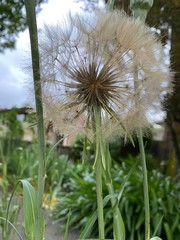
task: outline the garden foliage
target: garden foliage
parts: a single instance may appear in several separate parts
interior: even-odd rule
[[[64,174],[63,190],[59,195],[56,216],[56,221],[64,222],[70,209],[72,213],[71,215],[70,224],[75,228],[84,228],[96,207],[95,175],[90,165],[76,164],[69,162],[67,170]],[[176,240],[180,239],[180,227],[179,223],[180,213],[180,183],[174,178],[162,174],[157,170],[153,170],[148,173],[149,183],[150,204],[151,218],[151,236],[154,233],[163,239],[172,240],[170,239]],[[144,240],[144,207],[142,187],[142,169],[138,164],[137,166],[126,183],[125,187],[119,206],[121,210],[122,216],[126,226],[126,232],[127,240]],[[112,177],[114,181],[114,187],[117,196],[120,191],[119,186],[126,177],[132,165],[133,161],[138,160],[131,157],[122,162],[121,166],[115,163],[112,169]],[[105,211],[106,237],[112,237],[112,230],[113,226],[112,219],[112,210],[110,204],[107,204],[104,210]],[[97,237],[97,225],[95,225],[92,231],[92,237]],[[104,197],[108,194],[106,187],[103,185]]]

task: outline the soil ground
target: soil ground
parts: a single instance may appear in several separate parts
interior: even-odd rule
[[[53,218],[51,217],[49,212],[46,212],[46,222],[45,239],[43,240],[63,240],[63,234],[64,233],[60,232],[60,223],[54,223]],[[78,238],[78,231],[70,231],[68,235],[68,240],[77,240]],[[22,224],[23,214],[21,211],[20,214],[19,219],[16,225],[18,229],[18,231],[23,232]],[[12,234],[9,240],[20,240],[20,239],[17,234]],[[1,238],[1,228],[0,230],[0,240],[4,240],[2,239]],[[24,240],[26,240],[25,238]]]
[[[61,239],[63,240],[63,233],[60,233],[60,224],[58,223],[53,223],[53,221],[52,217],[48,216],[47,219],[47,225],[45,233],[45,240],[61,240]],[[70,231],[69,235],[68,236],[68,240],[77,240],[78,238],[78,231]]]

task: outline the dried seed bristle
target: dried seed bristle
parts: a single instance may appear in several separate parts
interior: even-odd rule
[[[171,81],[171,74],[169,68],[164,63],[162,46],[150,29],[139,21],[132,18],[128,17],[123,13],[118,11],[112,12],[96,12],[91,15],[81,16],[69,17],[66,25],[46,26],[41,34],[40,46],[42,78],[43,84],[43,100],[47,119],[53,122],[55,128],[64,134],[71,132],[71,131],[82,132],[87,135],[91,135],[90,115],[93,107],[98,106],[101,110],[102,131],[105,137],[110,138],[110,136],[126,134],[132,132],[138,127],[142,126],[144,128],[149,125],[146,116],[147,111],[159,98],[161,92],[165,90],[163,83]]]

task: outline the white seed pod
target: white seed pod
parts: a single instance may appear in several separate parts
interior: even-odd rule
[[[150,107],[151,109],[160,97],[161,92],[165,90],[165,84],[171,81],[172,75],[168,67],[164,63],[164,58],[162,45],[148,27],[138,20],[127,16],[124,12],[117,11],[109,12],[100,12],[98,11],[85,16],[68,16],[65,23],[51,26],[45,26],[40,35],[41,76],[42,80],[43,97],[43,101],[45,109],[45,118],[53,123],[55,129],[62,134],[69,134],[72,132],[81,132],[85,134],[89,137],[93,137],[92,128],[92,109],[96,106],[100,109],[101,115],[101,125],[103,136],[108,139],[117,135],[128,135],[140,127],[144,129],[149,126],[146,114]]]

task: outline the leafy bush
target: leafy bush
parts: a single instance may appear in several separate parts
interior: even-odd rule
[[[56,213],[56,219],[61,222],[65,221],[70,208],[72,213],[70,222],[71,226],[78,228],[83,228],[96,208],[96,198],[95,179],[94,172],[90,165],[74,164],[69,161],[67,170],[65,173],[63,187],[63,191],[60,193]],[[149,180],[150,207],[151,213],[151,236],[157,230],[156,236],[157,235],[163,239],[172,240],[170,239],[176,240],[180,239],[180,227],[179,223],[180,213],[180,183],[175,180],[174,178],[165,176],[155,170],[149,172],[148,176]],[[126,228],[126,235],[128,240],[144,240],[144,206],[142,180],[142,171],[140,166],[138,165],[126,184],[120,203],[120,207],[123,219],[124,219]],[[126,177],[132,165],[132,163],[135,159],[130,158],[123,162],[121,166],[114,164],[112,171],[112,176],[114,180],[114,187],[117,195],[120,191],[119,186]],[[112,210],[110,204],[105,207],[106,237],[112,237]],[[95,225],[93,231],[92,237],[97,237],[97,225]],[[104,196],[108,194],[105,185],[104,187]]]

